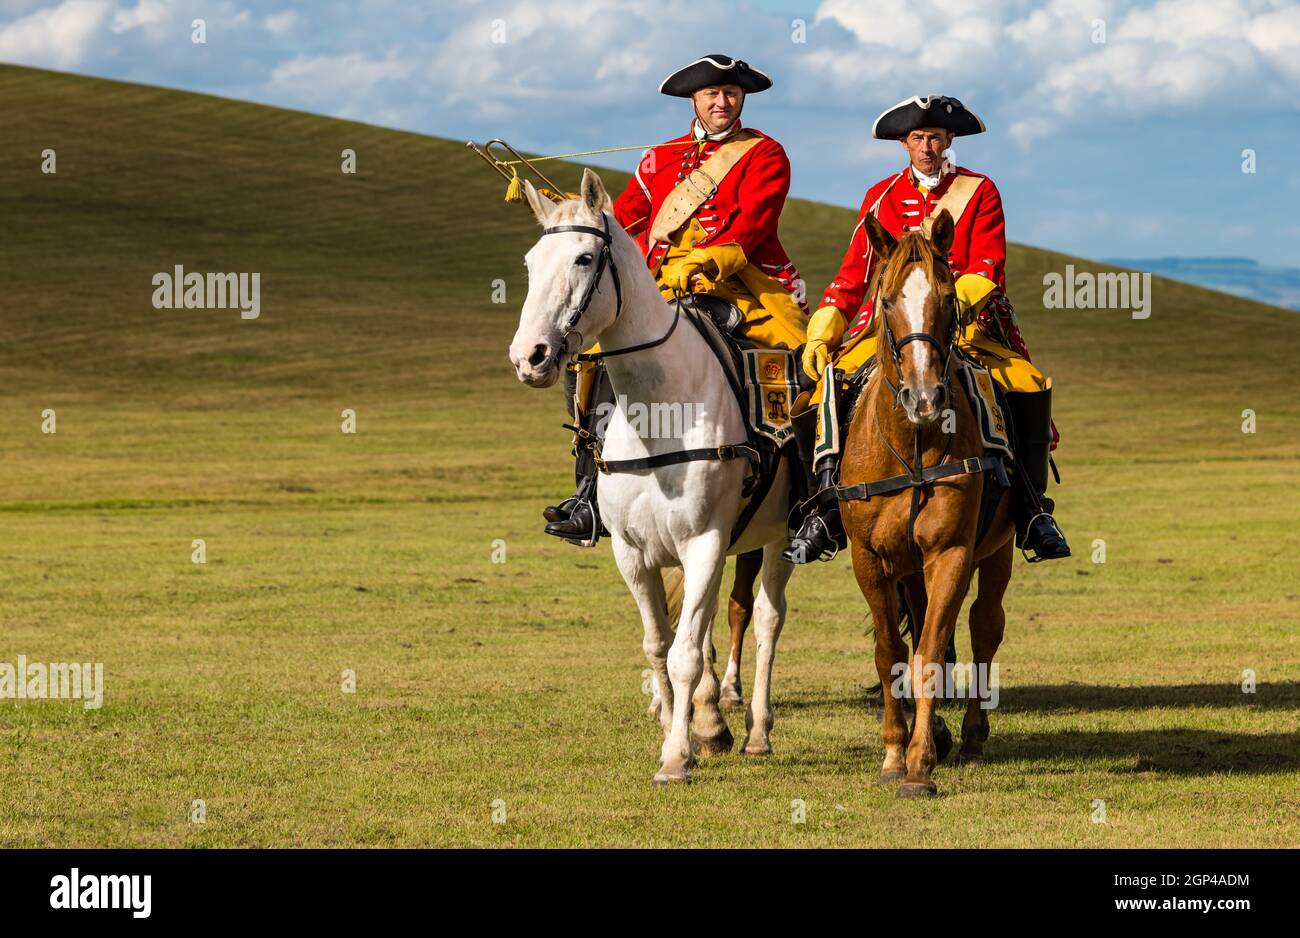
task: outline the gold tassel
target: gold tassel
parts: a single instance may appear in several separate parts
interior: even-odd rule
[[[516,172],[511,178],[508,184],[504,199],[505,203],[516,203],[523,202],[522,181]]]

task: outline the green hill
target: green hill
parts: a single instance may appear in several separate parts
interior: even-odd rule
[[[525,290],[522,256],[538,233],[526,209],[501,202],[503,184],[461,143],[218,98],[0,65],[0,255],[1,586],[6,599],[0,659],[104,660],[109,689],[103,711],[0,700],[0,737],[15,748],[0,770],[0,843],[585,843],[734,842],[757,802],[779,814],[790,776],[861,809],[821,842],[862,842],[871,835],[878,740],[855,695],[873,680],[860,625],[866,610],[844,562],[799,573],[777,673],[777,756],[763,764],[712,763],[708,794],[656,802],[641,786],[653,770],[654,728],[639,718],[640,630],[606,550],[581,554],[540,535],[540,508],[571,483],[560,395],[522,389],[505,357]],[[1270,842],[1291,833],[1254,811],[1297,771],[1300,658],[1294,580],[1300,537],[1300,408],[1293,385],[1300,316],[1158,277],[1149,320],[1121,312],[1042,309],[1045,272],[1105,267],[1033,247],[1012,247],[1010,285],[1034,359],[1055,377],[1064,487],[1056,494],[1077,558],[1016,573],[1003,682],[1028,689],[994,717],[990,770],[977,781],[943,769],[940,788],[981,791],[991,832],[962,826],[954,842],[1063,844],[1161,836],[1166,844]],[[153,309],[152,277],[174,268],[261,273],[261,317],[244,321],[237,310]],[[782,238],[814,292],[830,279],[854,222],[851,211],[792,199],[782,220]],[[1118,777],[1147,786],[1122,835],[1086,824],[1089,797],[1106,797]],[[525,807],[513,829],[483,823],[495,796]],[[1054,765],[1043,804],[1006,793]],[[201,829],[186,822],[191,798],[206,798],[215,820]],[[1210,813],[1194,807],[1207,774],[1222,793]],[[1260,696],[1238,703],[1242,669],[1258,671]],[[926,822],[948,831],[963,811],[949,803]],[[340,696],[337,673],[356,668],[362,693]],[[192,538],[207,539],[209,563],[190,563]],[[547,766],[521,777],[540,738]],[[339,432],[342,409],[356,410],[358,434]],[[509,543],[510,563],[490,563],[493,540]],[[357,174],[339,171],[344,148],[357,152]],[[57,434],[40,432],[45,409],[57,413]],[[44,150],[56,151],[57,173],[40,172]],[[1243,410],[1256,412],[1258,432],[1242,433]],[[1106,541],[1106,564],[1091,563],[1095,540]],[[491,302],[496,279],[506,281],[507,303]],[[772,842],[800,842],[784,824]]]

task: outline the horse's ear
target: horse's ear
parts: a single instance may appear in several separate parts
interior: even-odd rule
[[[890,234],[873,214],[867,213],[863,219],[863,224],[868,241],[878,257],[882,260],[888,257],[897,245],[897,240]]]
[[[946,259],[951,251],[955,233],[955,223],[949,211],[945,208],[934,218],[930,232],[930,239],[935,249]]]
[[[594,214],[598,216],[611,208],[611,201],[600,177],[592,169],[588,168],[584,170],[580,191],[582,200],[586,207]]]
[[[539,194],[531,181],[523,180],[523,189],[526,199],[538,222],[545,227],[555,208],[554,203],[548,198]]]

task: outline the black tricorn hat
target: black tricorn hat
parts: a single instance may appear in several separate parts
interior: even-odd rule
[[[723,54],[711,54],[702,57],[669,75],[660,85],[660,92],[667,95],[690,98],[700,88],[728,84],[738,85],[745,93],[757,93],[772,87],[772,81],[767,75],[753,68],[745,62]]]
[[[956,137],[983,133],[987,129],[981,119],[962,104],[958,99],[941,95],[931,95],[926,97],[914,96],[899,103],[888,109],[877,118],[872,127],[872,136],[877,139],[901,140],[914,130],[925,127],[937,127],[951,131]]]

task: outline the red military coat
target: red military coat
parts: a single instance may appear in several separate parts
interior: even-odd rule
[[[865,295],[875,271],[876,258],[866,236],[863,218],[870,211],[895,238],[920,225],[959,174],[983,179],[956,226],[949,262],[954,279],[969,273],[989,278],[1004,292],[1006,251],[1005,225],[1000,195],[992,180],[959,166],[945,176],[934,190],[924,194],[917,188],[910,168],[884,179],[870,188],[865,196],[853,236],[838,273],[825,291],[821,305],[832,305],[841,310],[850,326],[850,334],[862,330],[870,320],[870,308]]]
[[[707,235],[695,247],[738,243],[748,261],[794,294],[799,274],[778,239],[778,221],[790,186],[791,170],[785,150],[777,141],[749,127],[745,130],[764,139],[748,150],[722,181],[716,194],[696,211],[694,216]],[[658,269],[671,245],[666,242],[649,243],[649,230],[663,201],[683,179],[727,141],[707,141],[701,149],[690,132],[648,152],[614,206],[615,217],[639,242],[651,271]]]

